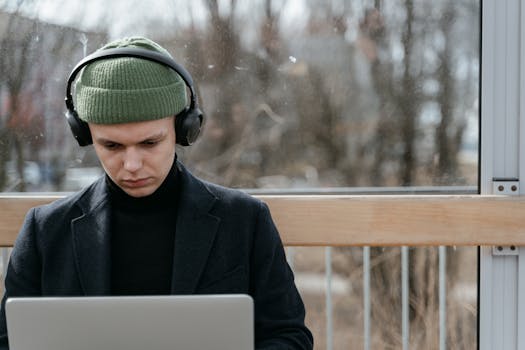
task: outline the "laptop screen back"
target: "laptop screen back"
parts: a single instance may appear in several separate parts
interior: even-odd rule
[[[253,329],[253,301],[249,295],[193,295],[191,296],[153,296],[119,297],[9,298],[6,304],[6,313],[9,341],[11,350],[133,350],[171,350],[175,349],[194,350],[250,350],[254,348]]]

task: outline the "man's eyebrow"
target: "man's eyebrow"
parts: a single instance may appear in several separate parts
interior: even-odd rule
[[[154,134],[152,135],[147,137],[138,143],[141,143],[151,141],[159,140],[163,138],[168,134],[164,132],[160,132],[156,134]]]
[[[111,143],[118,144],[118,142],[108,139],[107,139],[103,137],[99,137],[95,139],[96,142],[100,144]]]
[[[145,138],[137,142],[137,144],[158,140],[160,140],[166,137],[167,133],[161,131],[161,132],[148,136]],[[98,143],[101,144],[107,143],[120,144],[122,144],[120,142],[110,139],[103,137],[99,137],[94,140]]]

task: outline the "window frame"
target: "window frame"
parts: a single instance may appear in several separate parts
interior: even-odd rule
[[[520,0],[483,0],[482,5],[481,36],[481,64],[480,139],[480,195],[370,196],[335,196],[331,195],[307,196],[258,196],[268,202],[286,245],[469,245],[480,246],[480,278],[478,346],[480,350],[525,348],[525,332],[517,332],[525,327],[525,249],[518,249],[516,254],[498,254],[494,246],[525,245],[525,236],[520,215],[523,211],[525,186],[519,186],[525,170],[525,146],[525,105],[520,101],[525,101],[525,69],[521,68],[520,62],[525,62],[525,23],[525,6],[521,6]],[[28,208],[61,197],[53,195],[21,195],[1,194],[0,199],[0,246],[11,246]],[[514,181],[519,185],[518,196],[495,196],[495,184],[502,180]],[[315,230],[315,235],[302,235]]]

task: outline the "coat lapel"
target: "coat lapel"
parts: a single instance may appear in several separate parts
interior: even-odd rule
[[[173,265],[172,294],[190,294],[194,293],[210,253],[220,221],[221,219],[209,213],[217,199],[203,183],[188,172],[181,163],[177,162],[180,172],[181,190],[178,209]],[[104,179],[100,179],[86,197],[78,202],[84,214],[75,219],[71,223],[75,256],[81,284],[85,295],[109,295],[111,291],[110,240],[110,206],[105,187]]]
[[[109,204],[106,193],[104,189],[105,184],[103,178],[95,184],[94,189],[91,193],[91,196],[87,196],[78,202],[84,214],[72,221],[71,225],[72,229],[74,249],[77,267],[82,288],[85,295],[107,295],[111,293],[110,272],[110,211]]]
[[[179,162],[178,164],[180,172],[181,192],[179,201],[174,253],[172,288],[172,294],[190,294],[194,293],[210,253],[220,221],[219,217],[213,216],[210,212],[215,202],[216,198],[203,183],[191,175]]]

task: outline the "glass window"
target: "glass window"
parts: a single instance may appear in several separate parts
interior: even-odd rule
[[[163,45],[191,72],[206,119],[202,135],[195,145],[177,150],[179,157],[197,176],[219,184],[261,192],[327,193],[444,192],[478,193],[480,2],[476,0],[359,0],[240,0],[154,0],[99,1],[0,0],[0,191],[75,191],[89,184],[103,173],[92,147],[80,148],[72,137],[64,117],[65,82],[76,62],[110,40],[129,35],[146,35]],[[450,348],[476,348],[477,248],[447,249],[448,326]],[[400,348],[400,247],[371,249],[372,348]],[[361,248],[338,248],[333,251],[334,335],[334,348],[362,347],[362,295],[363,257]],[[415,248],[410,250],[410,315],[412,348],[428,348],[437,345],[437,248]],[[294,269],[308,309],[307,319],[320,350],[326,342],[323,273],[324,249],[294,247]]]
[[[254,189],[321,189],[358,187],[437,186],[461,186],[471,190],[476,188],[478,155],[479,2],[474,0],[450,1],[262,1],[156,1],[154,7],[146,1],[76,2],[5,0],[1,8],[0,33],[2,42],[0,94],[2,101],[0,124],[2,139],[0,151],[0,189],[4,191],[70,191],[82,187],[101,173],[91,147],[83,149],[76,146],[65,123],[63,101],[66,77],[77,62],[109,40],[128,35],[146,35],[166,46],[193,75],[206,119],[203,135],[195,146],[179,150],[179,155],[198,176],[229,186]]]

